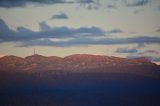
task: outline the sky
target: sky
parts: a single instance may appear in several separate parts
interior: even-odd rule
[[[62,57],[73,54],[91,54],[112,56],[133,58],[140,57],[145,57],[155,62],[160,62],[160,0],[0,0],[0,56],[9,55],[14,55],[24,57],[29,55],[33,55],[34,48],[36,49],[36,53],[41,55],[48,56],[60,56]]]

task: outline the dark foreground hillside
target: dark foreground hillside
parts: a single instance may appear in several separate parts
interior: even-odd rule
[[[133,74],[125,73],[99,72],[95,72],[89,73],[91,72],[73,73],[69,72],[69,73],[58,72],[53,74],[33,74],[22,72],[11,72],[9,73],[5,71],[1,71],[0,78],[0,106],[159,106],[160,104],[159,97],[160,99],[160,80],[156,78],[145,76]]]
[[[47,57],[39,55],[35,55],[24,58],[13,56],[7,56],[0,58],[0,106],[160,106],[160,67],[157,65],[144,58],[131,59],[108,56],[86,55],[73,55],[62,58],[54,56]]]

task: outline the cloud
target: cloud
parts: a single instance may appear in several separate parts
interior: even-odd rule
[[[99,2],[102,0],[92,0],[95,2],[84,4],[85,3],[81,4],[81,7],[84,7],[88,9],[89,10],[98,10],[101,6],[102,8],[103,3]]]
[[[116,5],[114,4],[107,4],[106,7],[110,9],[116,8]]]
[[[138,52],[138,50],[134,48],[119,48],[115,51],[118,53],[134,53]]]
[[[159,52],[154,50],[146,50],[146,51],[138,53],[138,55],[142,55],[153,54],[159,54]]]
[[[94,0],[0,0],[0,7],[6,8],[19,7],[27,6],[29,3],[36,4],[42,4],[40,5],[45,4],[57,4],[72,3],[82,3],[83,4],[94,3]]]
[[[99,1],[97,0],[77,0],[78,1],[76,2],[83,3],[94,3],[95,1]],[[75,2],[76,0],[74,0]],[[72,0],[72,1],[73,1],[73,0]]]
[[[160,44],[160,37],[151,37],[143,36],[139,37],[123,38],[104,38],[107,34],[109,34],[115,32],[121,32],[119,31],[109,31],[107,32],[98,27],[92,26],[94,27],[82,27],[78,28],[62,27],[53,27],[53,28],[49,26],[44,22],[41,22],[40,25],[40,31],[35,31],[37,32],[28,29],[24,27],[18,27],[16,31],[12,30],[6,25],[4,21],[0,19],[0,43],[5,42],[20,42],[23,46],[23,44],[27,46],[37,45],[42,46],[68,46],[87,45],[105,45],[124,44],[137,44],[141,45],[148,44],[153,44],[157,43]],[[49,39],[66,39],[68,38],[72,38],[72,39],[65,41],[62,40],[58,42],[55,42]],[[103,38],[99,38],[102,37],[104,37]]]
[[[156,62],[160,62],[159,52],[160,53],[160,52],[156,51],[157,50],[146,50],[144,51],[139,51],[135,53],[131,54],[130,54],[126,57],[131,58],[137,58],[144,57],[151,61]]]
[[[51,29],[50,25],[49,27],[47,23],[43,21],[44,22],[39,23],[39,28],[41,31],[50,30]]]
[[[124,53],[133,54],[137,54],[137,52],[139,56],[139,51],[137,51],[141,48],[144,48],[145,47],[145,43],[144,42],[142,43],[138,43],[138,45],[134,47],[130,48],[126,47],[127,48],[119,48],[114,52],[119,53]],[[147,51],[146,51],[142,54],[149,53],[155,53],[158,51],[149,50]]]
[[[145,51],[137,53],[137,56],[141,56],[142,58],[142,56],[147,58],[152,61],[160,61],[159,52],[155,50],[145,50]]]
[[[65,1],[63,0],[0,0],[0,7],[10,8],[13,7],[22,7],[27,5],[27,3],[35,3],[44,4],[48,4],[53,3],[51,4],[60,3],[65,3]]]
[[[32,6],[38,5],[42,6],[42,5],[59,4],[80,4],[80,7],[83,7],[89,9],[89,10],[96,9],[96,10],[102,7],[109,9],[117,8],[119,6],[124,6],[124,5],[128,7],[137,7],[146,5],[152,0],[0,0],[0,7],[2,8],[6,8],[21,7],[25,7],[31,4],[32,4]]]
[[[95,9],[103,8],[104,10],[104,8],[109,9],[118,9],[120,6],[120,8],[125,6],[126,7],[139,7],[137,8],[148,5],[150,3],[152,3],[151,0],[93,0],[94,2],[86,4],[88,5],[84,4],[86,5],[82,7],[85,7],[90,10]],[[134,11],[134,13],[139,13],[139,12],[144,10],[141,10],[143,9]]]
[[[122,30],[118,28],[114,29],[112,29],[112,30],[108,32],[110,33],[123,33],[123,30]]]
[[[56,14],[51,17],[51,19],[67,19],[70,18],[66,15],[68,14],[62,13],[58,13],[60,14]]]
[[[156,31],[156,32],[160,32],[160,26]]]
[[[14,31],[8,28],[8,27],[3,20],[0,19],[0,42],[19,41],[26,41],[39,39],[56,38],[73,38],[80,37],[99,36],[103,36],[105,35],[105,31],[97,27],[83,27],[77,28],[61,27],[56,27],[52,28],[48,26],[45,22],[41,22],[40,25],[40,31],[36,32],[23,27],[19,27],[18,26],[17,31]]]
[[[138,7],[147,5],[150,1],[151,0],[112,0],[110,1],[106,1],[105,3],[107,10],[108,8],[111,9],[116,8],[120,6],[134,7]],[[138,12],[140,11],[136,11],[134,12]]]
[[[123,0],[126,5],[126,6],[131,7],[143,6],[148,4],[150,0]]]
[[[127,56],[127,58],[131,58],[131,59],[135,58],[139,58],[143,57],[151,61],[156,62],[160,62],[160,57],[152,56],[139,56],[133,55],[135,56]]]
[[[10,30],[3,20],[0,19],[0,41],[4,41],[2,40],[7,39],[10,37],[11,37],[15,36],[15,31]],[[20,29],[21,31],[21,28]],[[22,28],[22,30],[23,30],[23,29]],[[12,35],[13,36],[11,36],[11,35]],[[13,37],[13,39],[14,39],[14,38]]]
[[[160,43],[160,37],[142,37],[126,38],[112,38],[98,39],[94,39],[94,38],[90,36],[91,37],[86,37],[74,38],[70,40],[64,41],[60,41],[56,42],[49,39],[44,39],[36,40],[29,42],[22,42],[24,43],[20,46],[57,46],[62,47],[60,46],[64,47],[65,45],[65,47],[70,46],[88,45],[114,45],[119,44],[117,45],[124,44],[140,44],[144,43],[147,44],[151,44]]]

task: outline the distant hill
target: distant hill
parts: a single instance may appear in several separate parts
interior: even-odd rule
[[[127,73],[132,73],[137,74],[150,76],[154,76],[159,77],[160,75],[160,67],[154,63],[145,58],[136,58],[132,59],[124,58],[109,56],[96,55],[86,54],[76,54],[64,57],[64,58],[59,57],[55,56],[50,56],[48,57],[40,55],[34,54],[36,55],[28,56],[24,58],[13,56],[5,56],[1,58],[0,59],[0,71],[10,71],[35,73],[44,73],[42,74],[50,73],[54,74],[54,73],[80,72],[108,72]]]
[[[35,54],[37,55],[28,56],[24,58],[22,58],[14,56],[5,56],[1,58],[0,59],[0,69],[3,70],[23,70],[27,71],[42,70],[70,70],[75,71],[73,70],[87,69],[91,69],[108,67],[115,66],[113,67],[131,66],[155,66],[157,65],[144,58],[138,58],[134,59],[122,58],[110,56],[93,55],[87,54],[78,54],[67,56],[63,58],[58,57],[54,56],[47,57],[40,55]]]

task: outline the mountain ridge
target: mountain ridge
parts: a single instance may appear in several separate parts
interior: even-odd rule
[[[98,57],[113,58],[125,59],[132,60],[139,60],[148,62],[152,62],[151,61],[144,57],[130,58],[126,58],[111,56],[101,55],[87,54],[74,54],[63,57],[55,56],[45,56],[37,54],[35,54],[33,55],[24,57],[20,57],[13,55],[7,55],[0,57],[0,60],[6,58],[15,58],[24,59],[39,58],[54,58],[52,57],[62,59],[70,58],[74,57],[73,58],[77,57],[75,58],[79,57],[77,58],[90,57]]]
[[[86,54],[76,54],[67,56],[63,58],[55,56],[44,56],[36,54],[35,55],[24,57],[26,58],[23,58],[11,55],[12,56],[5,56],[0,58],[0,69],[7,70],[11,69],[22,70],[31,70],[29,71],[36,70],[71,70],[88,69],[101,68],[111,66],[115,67],[126,66],[142,66],[144,65],[155,66],[157,65],[153,63],[145,58],[137,58],[133,59],[123,58],[111,56],[98,55]]]
[[[23,58],[11,55],[12,56],[5,56],[1,58],[0,59],[0,73],[4,73],[3,72],[8,74],[13,73],[22,73],[26,74],[42,76],[51,77],[55,75],[62,76],[60,75],[71,73],[91,73],[89,74],[96,73],[123,73],[145,76],[160,79],[160,67],[154,63],[145,58],[137,58],[133,59],[123,58],[111,56],[98,55],[84,54],[76,54],[67,56],[63,58],[55,56],[45,56],[34,54],[36,55],[28,56],[24,58]]]

